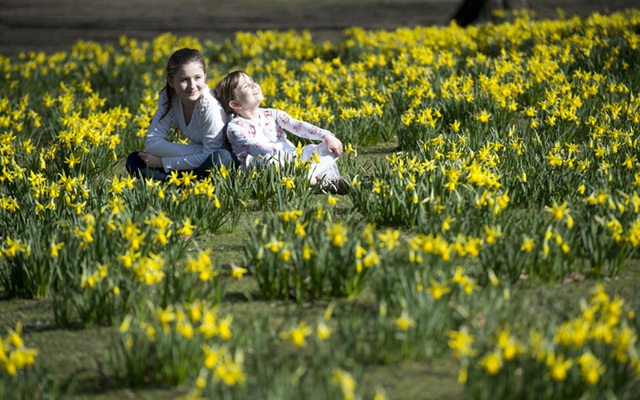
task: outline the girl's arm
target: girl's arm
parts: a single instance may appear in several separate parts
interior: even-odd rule
[[[157,109],[146,136],[145,141],[145,152],[161,158],[168,157],[178,156],[192,153],[197,150],[190,145],[185,145],[171,142],[167,139],[171,130],[175,118],[173,109],[171,109],[164,116],[167,107],[171,108],[171,104],[166,104],[167,98],[166,93],[164,90],[159,96]]]
[[[335,135],[331,134],[325,136],[325,141],[326,147],[328,151],[336,156],[338,156],[342,155],[344,149],[343,148],[343,144]]]
[[[191,132],[190,138],[189,151],[183,154],[175,154],[171,157],[167,157],[163,158],[163,165],[166,171],[175,170],[185,170],[194,169],[202,165],[207,158],[213,153],[219,150],[227,147],[224,131],[228,118],[218,100],[212,96],[207,95],[203,95],[198,101],[192,118],[192,122],[198,130],[195,132]]]
[[[275,116],[276,124],[281,128],[296,135],[307,139],[324,140],[328,151],[336,156],[340,156],[343,152],[343,146],[341,141],[331,132],[304,121],[299,120],[292,117],[282,110],[273,110]]]

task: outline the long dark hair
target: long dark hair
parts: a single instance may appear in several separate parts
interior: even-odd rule
[[[169,83],[174,77],[177,70],[184,65],[193,62],[197,62],[201,65],[205,75],[207,74],[206,62],[199,50],[188,48],[183,48],[174,52],[170,57],[167,63],[166,70],[166,80],[165,85],[162,90],[167,92],[167,100],[165,104],[165,111],[160,119],[164,118],[168,113],[171,105],[172,99],[175,94],[175,89],[170,86]]]

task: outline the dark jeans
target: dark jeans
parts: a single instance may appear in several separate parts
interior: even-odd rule
[[[129,154],[126,163],[126,170],[132,175],[144,178],[153,178],[154,180],[165,181],[171,175],[162,168],[156,168],[148,167],[139,155],[139,151]],[[224,165],[228,168],[232,168],[239,163],[229,150],[221,149],[213,153],[204,161],[202,165],[191,171],[200,179],[204,178],[210,175],[215,166]]]

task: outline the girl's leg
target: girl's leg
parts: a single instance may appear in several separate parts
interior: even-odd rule
[[[308,145],[303,147],[302,152],[302,159],[310,159],[316,151],[318,153],[319,163],[313,163],[310,171],[309,172],[309,177],[311,180],[323,178],[332,179],[337,179],[341,177],[336,164],[337,157],[328,151],[324,143],[316,145]]]
[[[303,152],[302,157],[306,159],[310,159],[316,151],[318,153],[319,163],[312,163],[312,168],[309,172],[310,185],[315,187],[320,193],[343,194],[347,194],[349,190],[349,184],[342,178],[337,166],[337,157],[328,151],[324,143],[317,145],[309,145],[302,148]]]
[[[151,168],[147,166],[140,156],[138,152],[135,152],[128,155],[126,162],[126,168],[128,172],[132,175],[143,179],[146,178],[152,178],[155,180],[163,181],[167,178],[167,173],[161,168]]]

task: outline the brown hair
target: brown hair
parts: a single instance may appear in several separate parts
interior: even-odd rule
[[[167,92],[167,100],[165,104],[165,111],[160,119],[164,118],[169,111],[172,99],[175,94],[175,89],[169,85],[169,81],[173,79],[175,74],[179,68],[186,64],[193,62],[199,62],[206,76],[207,72],[206,63],[204,58],[199,50],[188,48],[183,48],[174,52],[170,57],[167,63],[166,70],[166,80],[165,85],[162,90]]]
[[[230,102],[235,99],[235,91],[238,85],[238,83],[242,75],[247,73],[241,70],[237,70],[230,73],[219,81],[215,87],[214,92],[216,97],[220,102],[222,106],[227,114],[233,114],[234,111],[229,105]]]

